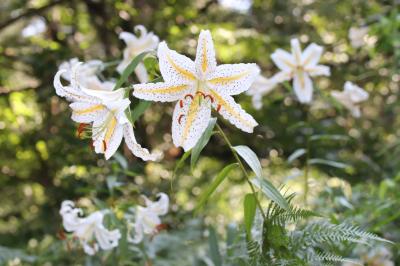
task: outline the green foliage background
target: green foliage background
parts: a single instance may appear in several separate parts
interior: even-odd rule
[[[219,63],[256,62],[267,77],[278,71],[269,56],[277,48],[288,49],[291,37],[299,37],[304,46],[312,41],[325,47],[322,63],[331,66],[332,77],[315,79],[315,103],[308,109],[297,102],[289,86],[280,85],[263,99],[264,106],[261,111],[253,110],[249,96],[241,95],[237,98],[244,108],[255,117],[260,125],[252,136],[237,130],[225,122],[221,123],[235,145],[244,144],[250,146],[261,159],[266,175],[275,184],[288,183],[287,187],[301,194],[302,172],[306,157],[301,157],[290,164],[286,160],[295,150],[305,147],[306,139],[311,135],[325,134],[350,136],[344,141],[321,140],[312,142],[310,156],[345,163],[347,167],[335,168],[324,165],[311,165],[312,188],[309,196],[311,206],[332,219],[355,219],[357,223],[395,241],[399,239],[400,216],[390,210],[398,210],[400,197],[396,190],[400,182],[399,138],[400,24],[399,1],[330,0],[324,1],[290,0],[254,0],[250,11],[242,13],[222,7],[217,1],[198,0],[194,1],[96,0],[49,1],[43,0],[2,0],[0,7],[0,245],[24,250],[30,254],[50,254],[48,260],[71,262],[72,258],[60,251],[66,249],[56,235],[62,227],[58,212],[61,201],[65,199],[80,200],[80,204],[92,211],[105,203],[121,213],[129,207],[139,203],[139,195],[164,191],[170,194],[173,204],[167,220],[172,229],[184,229],[200,194],[223,167],[233,161],[227,148],[219,137],[213,136],[192,173],[187,165],[171,182],[172,172],[182,153],[171,142],[170,127],[173,104],[153,104],[136,124],[136,137],[144,146],[163,150],[166,157],[159,163],[145,163],[131,156],[124,146],[116,156],[107,161],[92,152],[87,141],[76,138],[76,124],[71,121],[68,103],[55,95],[52,80],[59,64],[73,57],[83,60],[98,59],[108,62],[121,58],[124,45],[118,38],[119,31],[132,31],[135,25],[142,24],[155,33],[172,48],[193,58],[200,29],[210,29],[213,35]],[[241,222],[243,194],[248,190],[239,171],[232,173],[203,211],[195,217],[201,217],[200,228],[212,223],[221,233],[229,222]],[[346,80],[355,82],[370,93],[370,100],[363,106],[364,116],[357,120],[351,117],[347,111],[334,105],[329,96],[331,90],[341,90]],[[347,37],[350,26],[370,25],[371,44],[358,49],[352,48]],[[21,37],[21,30],[39,15],[47,25],[45,33],[27,38]],[[104,76],[119,78],[111,66],[104,72]],[[150,69],[156,63],[149,58],[146,62]],[[293,203],[303,205],[299,196]],[[353,207],[342,205],[344,199]]]

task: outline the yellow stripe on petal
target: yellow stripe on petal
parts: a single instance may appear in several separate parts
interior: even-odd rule
[[[81,115],[91,113],[96,111],[103,110],[105,107],[102,105],[95,105],[93,106],[85,109],[79,110],[74,110],[74,114],[75,113],[79,115]]]
[[[224,83],[228,83],[232,81],[236,81],[236,80],[240,79],[249,74],[249,71],[245,71],[245,72],[231,76],[225,77],[221,77],[215,78],[208,80],[208,82],[213,84]]]
[[[108,144],[115,130],[117,123],[117,119],[113,116],[107,127],[107,129],[104,139],[105,143]]]
[[[207,43],[206,39],[203,39],[203,43],[202,56],[202,71],[205,72],[206,72],[208,63],[207,56]]]
[[[152,93],[165,94],[169,94],[178,93],[188,88],[188,85],[178,85],[174,86],[171,86],[159,88],[153,89],[147,89],[135,88],[135,91],[138,92]]]
[[[167,55],[167,59],[168,61],[176,71],[187,78],[191,80],[195,80],[196,78],[193,73],[190,72],[184,69],[179,66],[173,61],[169,55]]]
[[[253,124],[245,119],[227,102],[225,101],[223,97],[222,97],[217,93],[212,90],[210,90],[210,92],[218,104],[220,104],[223,109],[238,120],[243,124],[249,127],[249,128],[253,128],[254,126]]]
[[[182,138],[181,143],[183,144],[186,140],[190,130],[193,122],[198,114],[201,103],[201,96],[197,94],[190,104],[189,110],[188,111],[186,115],[186,119],[184,129],[182,134]]]

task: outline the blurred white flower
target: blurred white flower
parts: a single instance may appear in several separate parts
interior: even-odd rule
[[[246,91],[246,95],[252,96],[252,103],[254,108],[258,110],[261,109],[262,105],[262,98],[263,96],[268,94],[274,89],[277,84],[285,80],[286,79],[282,79],[282,75],[274,75],[274,76],[270,78],[266,78],[261,75],[258,75],[256,79],[250,87],[248,91]]]
[[[63,201],[59,212],[62,217],[64,227],[67,232],[71,232],[74,236],[78,238],[82,245],[86,254],[90,255],[94,255],[99,249],[108,250],[118,246],[118,242],[121,237],[120,231],[117,228],[111,231],[105,228],[103,224],[103,219],[107,211],[97,211],[91,214],[87,217],[79,217],[83,215],[81,208],[75,208],[75,204],[70,200]]]
[[[280,81],[293,79],[293,86],[295,94],[301,103],[308,103],[312,102],[313,88],[311,77],[323,75],[328,76],[330,75],[330,71],[329,67],[322,65],[317,65],[323,52],[323,48],[313,43],[308,46],[302,53],[300,44],[298,39],[291,39],[291,54],[281,49],[277,49],[271,56],[271,57],[275,64],[281,71],[277,74]]]
[[[221,114],[224,118],[243,131],[251,133],[254,127],[258,125],[256,121],[237,104],[232,96],[239,94],[247,90],[261,71],[256,64],[226,64],[217,66],[214,47],[211,34],[208,30],[202,30],[199,37],[195,62],[173,50],[170,50],[165,42],[159,43],[158,54],[160,70],[165,82],[142,84],[134,85],[133,95],[138,98],[151,101],[170,102],[178,101],[174,109],[172,127],[172,138],[175,145],[183,147],[185,151],[189,150],[196,144],[208,125],[211,115],[211,107]]]
[[[130,225],[134,230],[134,236],[132,239],[131,234],[128,234],[128,241],[136,244],[142,241],[144,234],[151,235],[157,233],[160,228],[161,224],[161,219],[158,217],[167,214],[169,206],[169,200],[168,196],[164,193],[157,194],[158,200],[154,202],[150,200],[144,196],[145,202],[146,207],[137,206],[136,211],[135,223]]]
[[[360,106],[359,106],[362,102],[367,100],[369,98],[369,94],[363,89],[352,83],[348,81],[347,81],[344,86],[344,90],[342,91],[332,91],[331,94],[334,98],[349,110],[353,116],[357,118],[361,116]]]
[[[71,81],[71,77],[74,67],[78,64],[80,64],[79,68],[79,72],[75,72],[75,78],[79,84],[88,89],[97,90],[106,90],[110,91],[115,87],[115,82],[111,81],[102,81],[98,78],[97,74],[102,71],[104,67],[104,63],[99,60],[90,60],[86,62],[82,63],[77,58],[73,58],[68,61],[64,62],[59,66],[59,70],[65,70],[61,75],[64,80]]]
[[[61,75],[67,71],[66,69],[60,69],[55,76],[54,81],[54,86],[58,95],[72,102],[69,106],[73,109],[72,116],[72,120],[79,123],[78,136],[82,135],[91,123],[91,136],[96,153],[104,153],[106,159],[109,159],[116,151],[120,145],[123,137],[128,147],[134,155],[145,160],[156,160],[162,155],[158,153],[151,154],[147,149],[141,147],[137,142],[135,138],[132,125],[126,116],[125,111],[130,105],[130,100],[125,97],[125,89],[120,89],[112,91],[105,89],[89,89],[85,87],[86,81],[82,84],[78,74],[81,70],[81,64],[76,64],[73,68],[70,77],[70,84],[67,86],[63,86],[60,79]],[[101,87],[104,84],[100,83]]]
[[[131,33],[127,32],[120,32],[119,38],[125,42],[126,46],[123,52],[123,59],[117,67],[117,71],[122,74],[124,70],[131,62],[136,56],[144,52],[156,50],[159,42],[159,37],[152,32],[147,32],[146,27],[139,25],[134,28],[134,30],[139,32],[141,36],[137,36]],[[136,68],[135,72],[138,78],[141,83],[146,83],[148,80],[148,76],[147,71],[143,63],[139,63]]]
[[[358,48],[363,46],[366,44],[366,40],[368,35],[369,28],[366,26],[358,28],[356,27],[352,27],[350,28],[348,33],[348,37],[350,40],[351,44],[354,48]]]
[[[251,8],[253,0],[218,0],[219,4],[223,7],[229,9],[236,10],[236,11],[245,13],[246,12]]]
[[[28,38],[42,33],[46,31],[46,24],[45,20],[41,17],[35,17],[29,22],[31,23],[24,28],[23,28],[21,33],[23,37]]]

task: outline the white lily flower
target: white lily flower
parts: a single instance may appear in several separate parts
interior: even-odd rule
[[[68,81],[71,81],[71,77],[73,70],[76,65],[80,64],[79,72],[75,74],[77,80],[80,84],[86,88],[90,89],[99,90],[112,90],[115,85],[115,82],[107,81],[103,82],[99,79],[97,75],[103,68],[103,62],[99,60],[92,60],[82,63],[76,58],[73,58],[68,61],[64,62],[59,66],[59,70],[66,70],[62,75],[63,78]]]
[[[262,97],[268,94],[274,89],[277,84],[281,82],[286,80],[284,76],[278,73],[279,74],[277,74],[270,78],[266,78],[262,75],[258,75],[256,79],[249,89],[246,93],[247,95],[252,96],[252,103],[254,108],[258,110],[261,109],[262,105]]]
[[[211,106],[226,119],[241,130],[251,133],[254,127],[258,125],[256,121],[237,104],[232,96],[239,94],[247,90],[260,72],[259,67],[255,64],[224,64],[217,67],[214,46],[210,32],[202,30],[198,42],[196,58],[194,62],[189,58],[169,49],[165,42],[159,43],[158,52],[160,70],[165,82],[142,84],[134,85],[133,95],[138,98],[151,101],[170,102],[178,101],[173,114],[172,131],[173,142],[177,146],[182,146],[186,152],[195,145],[205,130],[211,117]]]
[[[158,217],[167,214],[169,206],[169,200],[168,196],[164,193],[157,194],[158,200],[154,202],[143,196],[145,200],[146,207],[138,206],[136,209],[136,215],[135,222],[132,226],[134,229],[135,236],[132,238],[128,233],[128,241],[136,244],[142,241],[145,234],[150,235],[157,233],[161,224],[161,219]]]
[[[281,80],[288,80],[293,79],[293,86],[295,94],[301,103],[309,103],[312,101],[313,87],[311,77],[321,75],[328,76],[330,75],[330,71],[329,67],[322,65],[318,65],[321,56],[323,51],[322,47],[312,43],[302,52],[298,39],[291,39],[291,54],[281,49],[277,49],[271,56],[271,58],[275,64],[281,71],[279,74]]]
[[[158,153],[151,154],[147,149],[141,147],[137,142],[135,138],[132,125],[126,116],[125,111],[130,105],[130,100],[124,96],[126,90],[120,89],[113,91],[88,89],[83,86],[76,77],[80,70],[80,65],[76,65],[72,72],[70,86],[64,86],[61,84],[60,77],[66,70],[62,69],[57,72],[54,79],[54,86],[58,95],[66,98],[73,103],[69,104],[73,111],[72,118],[75,122],[81,123],[78,129],[78,135],[82,133],[86,128],[88,124],[92,124],[92,136],[93,144],[96,153],[104,153],[106,159],[109,159],[116,151],[120,145],[123,137],[125,139],[125,143],[134,155],[145,160],[156,160],[162,155]]]
[[[139,25],[134,28],[134,30],[139,32],[141,36],[137,36],[131,33],[127,32],[120,32],[119,38],[125,42],[127,46],[124,50],[123,55],[123,59],[117,67],[117,71],[122,74],[124,70],[136,56],[144,52],[156,50],[159,42],[159,38],[152,32],[147,32],[146,27]],[[146,83],[148,80],[148,76],[147,71],[143,63],[139,63],[135,69],[135,73],[141,83]]]
[[[360,87],[348,81],[347,81],[344,86],[344,90],[342,91],[332,91],[331,94],[334,98],[349,110],[353,116],[357,118],[361,116],[360,106],[359,106],[362,102],[367,100],[369,97],[369,93]]]
[[[67,200],[62,202],[60,211],[63,221],[63,225],[66,231],[71,233],[80,240],[86,254],[90,255],[94,255],[99,249],[108,250],[118,246],[118,242],[121,237],[121,233],[118,229],[110,230],[106,229],[103,224],[103,218],[107,211],[97,211],[91,214],[87,217],[79,217],[84,214],[80,208],[75,208],[75,204],[71,201]]]
[[[349,28],[348,37],[350,40],[351,45],[355,48],[358,48],[364,46],[366,43],[366,39],[368,35],[369,28],[367,26],[363,27],[359,27],[361,28],[353,27]]]

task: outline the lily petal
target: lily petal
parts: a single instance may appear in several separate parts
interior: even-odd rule
[[[143,63],[139,63],[136,68],[135,71],[135,73],[137,77],[141,84],[142,83],[147,83],[148,81],[148,75],[147,70],[144,64]]]
[[[303,67],[312,67],[316,66],[319,61],[322,54],[323,50],[322,46],[317,45],[313,43],[312,43],[305,49],[301,56],[301,59]]]
[[[119,35],[119,39],[123,40],[126,44],[127,45],[129,45],[135,42],[136,40],[137,42],[137,37],[133,34],[129,32],[121,32]]]
[[[244,111],[239,104],[237,104],[231,96],[222,94],[212,90],[210,91],[214,99],[213,106],[223,117],[238,128],[246,132],[251,133],[253,132],[254,127],[258,125],[258,124],[251,115]]]
[[[89,123],[94,121],[107,112],[107,111],[104,105],[100,104],[96,104],[81,102],[76,102],[69,104],[73,111],[72,114],[72,120],[78,123]]]
[[[148,209],[157,214],[158,215],[163,215],[167,214],[169,206],[169,198],[167,194],[163,193],[158,193],[158,195],[157,195],[159,199],[157,201],[153,202],[147,199],[146,204]]]
[[[308,72],[309,75],[313,77],[316,76],[330,76],[330,68],[328,66],[320,65],[316,65],[312,67],[309,67],[305,68],[305,71]]]
[[[294,77],[293,84],[294,91],[297,97],[301,103],[309,103],[312,101],[313,87],[312,82],[309,76],[306,72],[302,71],[296,72],[296,73]]]
[[[271,58],[277,67],[283,71],[287,72],[291,72],[296,66],[296,63],[294,57],[289,53],[281,49],[277,49],[274,53],[271,54]]]
[[[297,65],[301,65],[302,59],[302,55],[300,43],[298,39],[296,38],[291,40],[291,48],[292,54]]]
[[[61,75],[67,70],[59,70],[55,75],[53,84],[55,88],[56,92],[56,94],[62,97],[64,97],[69,101],[84,101],[90,103],[99,103],[100,101],[94,97],[92,97],[86,94],[79,89],[79,87],[69,86],[63,86],[61,82]]]
[[[205,100],[201,95],[196,94],[194,98],[187,98],[182,100],[176,104],[173,115],[172,130],[172,136],[173,142],[177,147],[181,146],[186,151],[190,150],[196,144],[203,133],[207,127],[211,116],[211,109],[209,105],[209,99]]]
[[[215,70],[216,66],[217,66],[214,46],[211,34],[209,30],[202,30],[200,33],[198,40],[196,56],[195,62],[196,68],[197,73],[201,73],[204,77],[205,76],[209,73]]]
[[[192,85],[183,83],[176,83],[161,82],[157,83],[137,84],[134,87],[133,95],[138,98],[151,101],[168,102],[173,102],[178,100],[182,98],[187,94],[191,94],[194,88]]]
[[[193,82],[196,80],[194,62],[189,58],[176,52],[176,51],[169,49],[165,42],[161,42],[158,47],[158,51],[157,54],[159,59],[159,63],[160,71],[165,81],[169,83],[184,83]]]
[[[347,93],[350,99],[355,103],[359,103],[364,101],[368,99],[369,97],[369,93],[360,87],[348,81],[346,83],[345,81],[344,89],[345,93]]]
[[[126,123],[123,127],[123,133],[126,145],[136,157],[138,157],[145,161],[155,161],[159,159],[163,155],[159,152],[151,153],[146,148],[142,148],[140,144],[138,144],[135,138],[132,125],[130,123]]]
[[[109,250],[117,246],[118,246],[118,242],[121,237],[121,232],[117,229],[113,230],[109,230],[104,227],[102,223],[95,229],[94,233],[97,241],[101,249],[105,250]]]
[[[256,78],[260,71],[259,67],[255,64],[225,64],[217,67],[215,72],[210,75],[207,80],[207,84],[213,89],[220,93],[231,95],[236,95],[241,93],[247,90]]]

